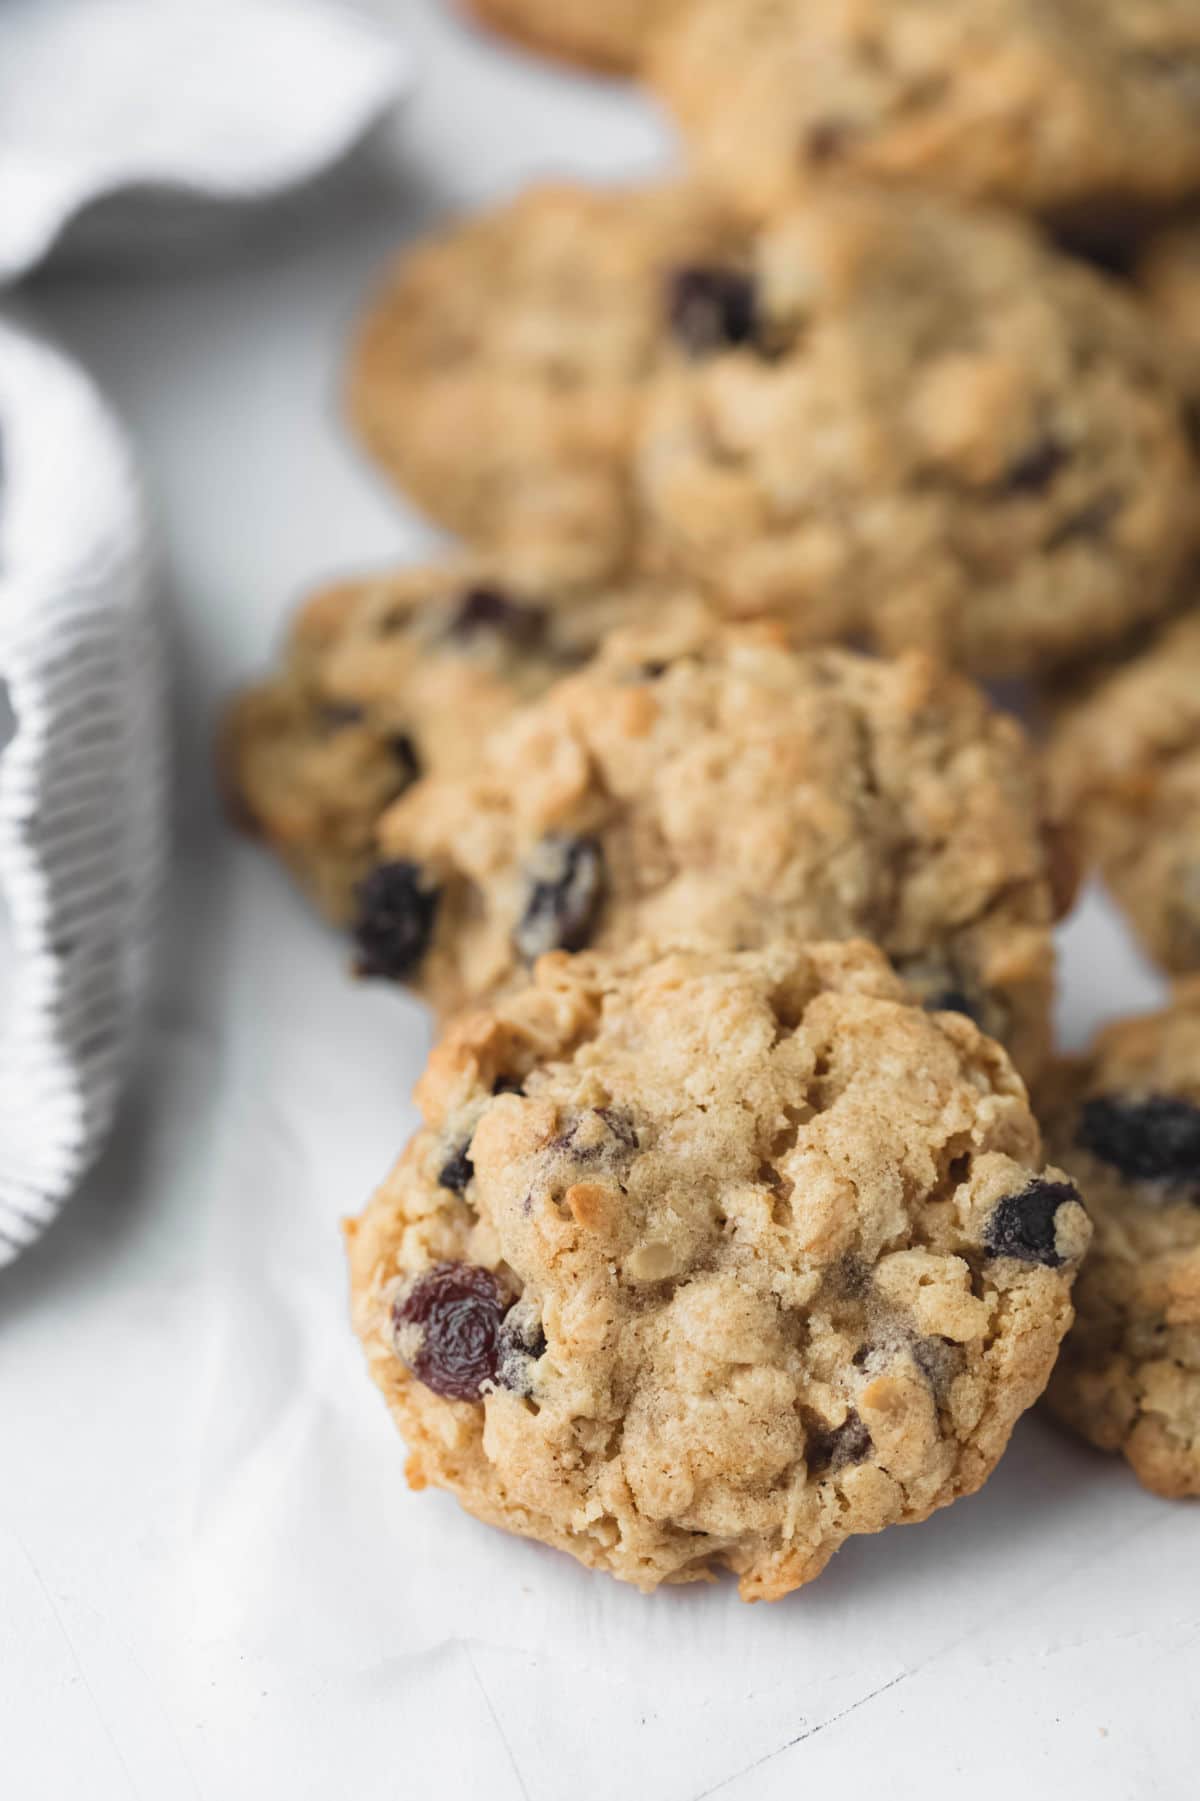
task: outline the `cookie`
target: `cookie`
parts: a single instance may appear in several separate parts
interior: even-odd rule
[[[439,566],[395,571],[321,591],[298,611],[276,673],[238,697],[227,714],[220,756],[234,816],[284,858],[327,915],[340,923],[352,916],[354,889],[372,864],[375,829],[383,812],[422,775],[467,771],[491,728],[591,655],[606,632],[653,609],[667,618],[684,597],[634,586],[556,591],[526,580],[514,565],[463,560]]]
[[[1200,402],[1200,217],[1194,215],[1150,237],[1135,265],[1134,276],[1138,289],[1174,360],[1179,381],[1195,405]]]
[[[672,269],[713,255],[729,241],[729,229],[715,207],[694,191],[668,187],[619,191],[566,184],[536,188],[417,245],[401,257],[366,315],[352,355],[348,404],[353,425],[378,463],[434,518],[474,543],[518,548],[527,559],[538,545],[555,552],[551,574],[596,579],[620,567],[630,557],[629,441],[641,384],[662,343],[664,286]]]
[[[466,0],[470,8],[484,24],[537,51],[600,70],[624,73],[634,72],[654,34],[692,0]]]
[[[819,197],[758,235],[746,266],[731,271],[728,333],[676,334],[677,349],[651,380],[639,429],[635,481],[645,562],[693,574],[734,611],[780,610],[799,634],[856,636],[886,651],[920,646],[982,675],[1025,675],[1092,652],[1163,610],[1196,535],[1197,475],[1182,402],[1134,299],[1093,270],[1051,249],[1024,221],[920,198],[848,192]]]
[[[1200,11],[1192,0],[695,0],[652,52],[650,75],[684,130],[701,176],[757,216],[767,216],[816,185],[847,174],[887,183],[913,183],[973,200],[988,199],[1043,213],[1076,214],[1171,202],[1200,187]]]
[[[1069,886],[1041,826],[1038,777],[1018,723],[995,712],[974,686],[915,654],[891,664],[843,650],[793,651],[776,627],[719,627],[697,615],[689,628],[621,634],[589,669],[565,680],[491,736],[472,776],[425,781],[387,811],[379,828],[380,865],[362,886],[355,930],[362,972],[411,982],[443,1013],[512,984],[540,954],[555,949],[616,949],[645,934],[665,942],[755,948],[778,936],[872,938],[935,1006],[969,1013],[1032,1071],[1045,1051],[1052,984],[1051,926]]]
[[[1200,1496],[1200,982],[1181,984],[1166,1011],[1109,1026],[1087,1055],[1063,1067],[1044,1114],[1050,1152],[1082,1187],[1095,1228],[1093,1248],[1074,1292],[1077,1316],[1051,1383],[1048,1400],[1061,1419],[1099,1449],[1123,1454],[1144,1486],[1165,1497]]]
[[[409,1482],[448,1488],[479,1519],[559,1548],[642,1589],[736,1571],[744,1599],[775,1599],[813,1579],[848,1536],[922,1518],[986,1481],[1018,1417],[1040,1394],[1071,1316],[1069,1288],[1089,1231],[1075,1188],[1047,1169],[1023,1087],[1003,1052],[960,1015],[928,1016],[867,943],[805,948],[779,938],[757,952],[656,951],[652,946],[542,960],[530,986],[490,1010],[464,1017],[436,1050],[418,1091],[424,1124],[362,1218],[348,1228],[354,1320],[373,1374],[409,1446]]]
[[[1114,665],[1087,684],[1062,696],[1046,755],[1052,812],[1071,824],[1083,860],[1098,867],[1152,955],[1170,971],[1200,971],[1200,617],[1193,613],[1172,624],[1128,663]]]

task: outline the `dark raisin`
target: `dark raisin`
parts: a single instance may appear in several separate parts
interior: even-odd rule
[[[981,1007],[979,1001],[960,988],[951,987],[936,992],[926,997],[923,1004],[928,1011],[935,1012],[946,1011],[960,1014],[980,1025]]]
[[[321,704],[318,710],[319,724],[324,731],[332,733],[363,722],[365,715],[362,706],[349,702],[328,701]]]
[[[468,1137],[446,1160],[439,1171],[438,1180],[440,1185],[462,1195],[474,1174],[474,1166],[469,1154],[470,1142]]]
[[[429,948],[440,893],[419,865],[405,859],[378,865],[359,885],[356,893],[357,911],[352,935],[358,952],[357,971],[363,976],[402,980],[411,975]]]
[[[1115,1095],[1097,1096],[1083,1103],[1077,1134],[1078,1144],[1131,1180],[1200,1181],[1200,1108],[1179,1097],[1154,1094],[1136,1099]]]
[[[461,640],[468,640],[481,633],[492,633],[503,637],[520,647],[530,648],[539,641],[545,631],[546,617],[544,609],[515,602],[502,589],[486,586],[477,586],[468,589],[463,595],[453,617],[450,628],[451,635]]]
[[[501,1356],[501,1328],[506,1309],[497,1280],[490,1272],[475,1266],[445,1262],[418,1278],[393,1308],[393,1325],[404,1341],[406,1328],[417,1328],[410,1352],[406,1347],[400,1350],[413,1374],[431,1390],[449,1399],[479,1401],[483,1385],[498,1380]]]
[[[806,159],[819,166],[828,164],[840,158],[849,147],[855,135],[854,126],[846,119],[829,118],[818,122],[808,131],[805,141]]]
[[[414,742],[407,734],[397,734],[390,739],[389,749],[403,780],[402,792],[418,780],[422,772],[420,761]]]
[[[579,1162],[600,1160],[628,1161],[628,1153],[636,1151],[639,1146],[637,1129],[629,1115],[622,1110],[610,1107],[602,1107],[588,1110],[574,1118],[551,1142],[551,1149],[570,1153]],[[603,1135],[597,1135],[591,1122],[602,1120],[605,1129]]]
[[[1089,264],[1111,277],[1126,280],[1134,279],[1136,264],[1136,227],[1132,219],[1126,219],[1119,210],[1115,215],[1102,214],[1099,218],[1088,212],[1078,217],[1067,216],[1054,222],[1052,236],[1055,247],[1069,256]]]
[[[555,948],[574,952],[585,947],[591,937],[603,897],[604,867],[602,848],[594,838],[574,838],[552,835],[542,840],[526,870],[527,896],[522,915],[512,937],[516,950],[528,962]]]
[[[913,1359],[929,1384],[936,1401],[941,1404],[953,1382],[962,1371],[965,1361],[965,1354],[962,1346],[940,1335],[913,1339],[911,1347]]]
[[[501,1330],[498,1379],[502,1386],[519,1395],[529,1396],[534,1390],[533,1366],[546,1351],[547,1343],[540,1321],[530,1315],[526,1309],[517,1304],[507,1315]]]
[[[851,1410],[842,1424],[834,1429],[819,1425],[811,1426],[807,1431],[805,1457],[809,1475],[818,1475],[835,1471],[845,1466],[860,1463],[868,1457],[873,1449],[873,1442],[868,1430],[857,1413]]]
[[[988,1221],[984,1242],[987,1253],[993,1257],[1008,1257],[1053,1268],[1064,1262],[1056,1247],[1056,1215],[1062,1205],[1080,1200],[1078,1192],[1071,1184],[1036,1179],[1019,1193],[1005,1197],[995,1207]]]
[[[1070,459],[1070,453],[1062,443],[1048,434],[1023,452],[1009,467],[1005,473],[1002,485],[1007,494],[1040,494],[1046,490]]]
[[[523,1093],[523,1084],[515,1078],[505,1075],[499,1075],[494,1080],[491,1089],[492,1095],[498,1095],[506,1093]]]
[[[611,1107],[601,1107],[596,1110],[608,1127],[614,1138],[622,1145],[630,1149],[637,1149],[639,1144],[638,1131],[631,1117],[623,1110]]]
[[[841,1257],[831,1272],[831,1288],[839,1297],[850,1298],[864,1296],[870,1284],[871,1272],[869,1264],[856,1253],[850,1252]]]
[[[995,995],[978,984],[971,971],[952,957],[927,956],[902,959],[896,965],[898,972],[918,993],[926,1010],[930,1012],[954,1012],[968,1018],[992,1036],[1003,1039],[1004,1019]]]
[[[751,275],[725,267],[696,265],[679,269],[671,275],[668,298],[668,314],[672,333],[692,356],[754,343],[759,325],[756,289]]]

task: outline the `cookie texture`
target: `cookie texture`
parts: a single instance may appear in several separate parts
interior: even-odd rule
[[[1160,1014],[1120,1022],[1102,1033],[1090,1053],[1060,1069],[1043,1116],[1051,1151],[1085,1192],[1095,1231],[1094,1243],[1075,1291],[1077,1317],[1050,1385],[1049,1402],[1063,1420],[1098,1448],[1124,1455],[1145,1487],[1167,1497],[1200,1496],[1200,982],[1181,983],[1172,1004]]]
[[[781,218],[756,238],[741,272],[736,330],[690,343],[682,336],[650,384],[638,438],[636,479],[640,539],[647,562],[695,574],[733,611],[777,610],[812,638],[853,634],[887,651],[920,646],[981,674],[1024,675],[1088,653],[1162,611],[1196,534],[1196,473],[1181,396],[1134,300],[1093,270],[1055,251],[1022,221],[921,198],[860,193],[825,195]]]
[[[851,174],[887,183],[911,183],[1042,212],[1065,213],[1179,199],[1200,184],[1200,13],[1193,0],[695,0],[652,55],[652,78],[681,123],[703,177],[762,217],[833,176]]]
[[[517,548],[527,558],[541,545],[555,576],[606,574],[629,560],[632,523],[628,491],[631,432],[641,385],[662,344],[665,283],[675,267],[708,258],[731,240],[720,210],[696,191],[670,187],[609,191],[565,184],[535,188],[417,245],[400,258],[367,312],[353,353],[349,381],[350,419],[374,458],[432,517],[476,543]]]
[[[538,51],[605,71],[628,73],[635,71],[655,33],[684,10],[691,0],[467,0],[470,9],[483,23]]]
[[[365,970],[412,982],[443,1012],[512,984],[538,955],[554,949],[617,948],[644,934],[671,943],[753,948],[784,932],[807,937],[868,937],[880,944],[933,1006],[960,1009],[1009,1044],[1023,1069],[1035,1070],[1045,1049],[1052,982],[1051,923],[1069,897],[1070,874],[1041,830],[1039,779],[1017,722],[996,713],[974,686],[915,654],[891,664],[842,650],[793,651],[775,626],[731,627],[697,614],[617,637],[591,668],[565,680],[491,736],[474,775],[424,782],[390,808],[378,831],[381,858],[355,927]],[[418,909],[425,929],[409,930]]]
[[[373,865],[375,827],[388,806],[422,777],[469,770],[489,731],[592,654],[607,632],[655,610],[667,617],[683,597],[644,586],[553,589],[527,578],[515,562],[461,560],[438,566],[395,571],[323,590],[298,610],[276,671],[234,700],[223,727],[220,761],[234,816],[282,857],[328,916],[342,923],[353,915],[355,888]]]
[[[1099,868],[1153,957],[1174,972],[1200,971],[1200,617],[1191,612],[1165,629],[1138,655],[1060,693],[1057,715],[1046,755],[1052,812],[1070,821],[1081,856]]]
[[[744,1599],[777,1598],[815,1577],[848,1536],[922,1518],[986,1481],[1019,1415],[1040,1394],[1071,1316],[1069,1289],[1089,1228],[1073,1186],[1042,1164],[1039,1136],[1022,1085],[1002,1051],[961,1015],[927,1015],[868,944],[805,948],[779,939],[758,952],[657,952],[651,947],[543,960],[525,991],[459,1022],[436,1051],[418,1090],[424,1125],[349,1236],[354,1321],[374,1375],[410,1447],[409,1482],[449,1488],[481,1520],[545,1542],[645,1589],[735,1570]]]
[[[1136,263],[1134,274],[1138,289],[1157,327],[1161,328],[1179,380],[1195,406],[1200,402],[1200,216],[1194,214],[1151,236]]]

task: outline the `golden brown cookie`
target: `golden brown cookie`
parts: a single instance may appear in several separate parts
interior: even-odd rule
[[[604,579],[629,566],[687,575],[731,613],[780,613],[797,640],[862,639],[890,652],[916,645],[983,674],[1025,674],[1088,654],[1159,612],[1196,533],[1196,471],[1180,396],[1133,297],[1048,244],[1025,223],[913,197],[827,194],[757,234],[747,234],[680,189],[610,194],[567,188],[538,192],[413,251],[368,323],[354,364],[354,408],[364,435],[390,471],[443,521],[557,580]]]
[[[702,177],[756,216],[766,216],[834,176],[850,175],[888,183],[919,184],[973,200],[989,199],[1040,212],[1084,213],[1177,200],[1200,186],[1200,10],[1193,0],[695,0],[652,52],[650,75],[684,129]]]
[[[1200,217],[1193,215],[1151,236],[1142,251],[1134,271],[1138,289],[1157,327],[1161,328],[1181,383],[1194,402],[1200,403]]]
[[[757,947],[778,935],[873,938],[934,1006],[962,1010],[1008,1044],[1022,1069],[1035,1070],[1047,1046],[1053,962],[1050,926],[1068,895],[1054,892],[1057,867],[1041,831],[1039,779],[1018,723],[995,712],[976,688],[915,654],[891,664],[841,650],[793,652],[777,628],[721,627],[698,615],[619,635],[589,669],[563,681],[490,737],[473,776],[425,781],[400,799],[380,822],[380,864],[361,888],[356,936],[363,972],[411,982],[443,1013],[512,984],[545,950],[617,949],[644,934],[669,943]]]
[[[564,184],[532,189],[510,202],[455,225],[404,253],[370,306],[352,354],[348,404],[355,429],[386,472],[438,521],[476,543],[517,549],[528,560],[541,549],[554,577],[602,578],[629,560],[632,524],[628,488],[631,433],[642,383],[662,344],[665,287],[674,268],[715,254],[732,240],[720,211],[695,191],[671,187],[609,191]]]
[[[1153,1016],[1122,1021],[1103,1032],[1089,1054],[1064,1067],[1044,1114],[1050,1154],[1067,1168],[1082,1190],[1095,1228],[1094,1244],[1075,1290],[1077,1317],[1050,1385],[1049,1402],[1063,1420],[1100,1449],[1124,1454],[1144,1486],[1167,1497],[1200,1496],[1200,983],[1181,984],[1170,1007]]]
[[[1095,677],[1061,694],[1046,756],[1052,812],[1070,824],[1084,861],[1097,865],[1151,954],[1170,971],[1200,971],[1200,616],[1194,612],[1173,623],[1128,661],[1113,661]]]
[[[283,857],[328,916],[341,923],[353,916],[355,887],[373,864],[374,833],[382,812],[421,776],[469,771],[487,733],[524,702],[585,661],[611,629],[688,603],[678,594],[644,584],[569,590],[545,588],[513,561],[461,559],[441,565],[393,571],[321,591],[295,617],[277,672],[239,696],[229,710],[222,733],[222,772],[236,818]]]
[[[542,960],[529,987],[452,1028],[419,1085],[423,1126],[360,1220],[348,1227],[354,1321],[373,1375],[409,1445],[409,1482],[448,1488],[481,1520],[557,1547],[644,1590],[734,1570],[744,1599],[776,1599],[815,1577],[848,1536],[921,1519],[986,1481],[1018,1417],[1040,1394],[1071,1316],[1069,1289],[1090,1228],[1073,1186],[1043,1162],[1025,1091],[1003,1052],[962,1016],[926,1014],[868,944],[805,948],[780,938],[756,952],[655,951],[652,947]]]
[[[858,192],[823,196],[778,220],[755,239],[747,263],[724,277],[729,326],[723,341],[702,321],[693,342],[683,330],[649,386],[638,435],[635,481],[643,559],[706,581],[728,610],[781,612],[797,634],[857,636],[888,652],[920,646],[983,675],[1022,675],[1092,653],[1163,610],[1196,536],[1198,479],[1181,399],[1135,300],[1093,270],[1054,251],[1022,221],[925,199]]]

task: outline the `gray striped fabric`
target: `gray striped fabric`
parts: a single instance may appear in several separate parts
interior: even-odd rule
[[[152,591],[144,507],[128,447],[87,379],[47,346],[0,320],[0,677],[6,689],[7,740],[0,752],[0,906],[8,914],[0,954],[5,964],[0,1005],[0,1265],[10,1260],[47,1225],[98,1150],[111,1121],[146,989],[164,855],[166,778],[161,644]]]

